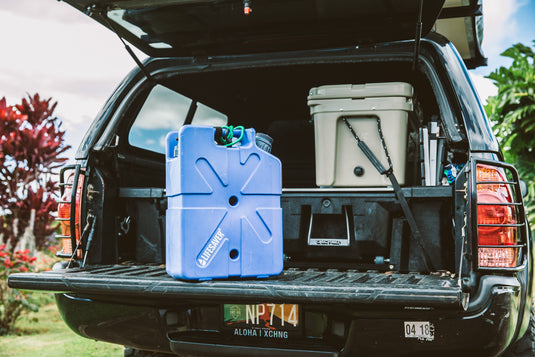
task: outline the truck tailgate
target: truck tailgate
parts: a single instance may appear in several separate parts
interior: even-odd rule
[[[389,304],[396,305],[449,307],[453,309],[460,308],[464,297],[458,279],[447,275],[424,275],[416,273],[408,274],[330,270],[322,271],[315,269],[286,269],[281,275],[267,279],[240,279],[194,282],[177,280],[167,275],[163,266],[130,265],[103,265],[39,273],[20,273],[10,275],[8,281],[10,287],[29,290],[41,290],[96,295],[124,295],[144,297],[150,299],[173,298],[203,299],[233,301],[275,301],[301,303]]]

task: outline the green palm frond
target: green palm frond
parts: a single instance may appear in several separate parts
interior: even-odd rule
[[[500,67],[487,76],[498,88],[498,94],[487,99],[486,112],[492,122],[494,131],[500,143],[506,161],[515,164],[521,178],[528,184],[528,195],[524,199],[528,217],[531,227],[535,227],[535,63],[535,53],[532,48],[519,43],[514,45],[502,53],[502,56],[511,58],[514,62],[508,67]]]

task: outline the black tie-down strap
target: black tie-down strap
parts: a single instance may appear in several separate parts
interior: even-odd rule
[[[346,118],[342,118],[342,119],[356,140],[359,147],[368,159],[378,171],[379,173],[388,177],[393,187],[395,193],[400,203],[401,207],[408,222],[413,238],[420,247],[423,253],[426,267],[429,271],[434,271],[432,261],[424,245],[422,237],[411,210],[395,176],[393,173],[393,166],[388,151],[383,135],[379,117],[377,117],[377,124],[379,136],[389,165],[389,169],[386,169],[376,156],[367,145],[367,144],[360,139],[351,125]]]

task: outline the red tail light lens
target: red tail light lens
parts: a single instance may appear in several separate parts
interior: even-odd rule
[[[516,208],[511,188],[504,171],[502,168],[487,165],[477,164],[477,212],[478,234],[478,259],[480,267],[490,267],[494,268],[515,267],[518,265],[519,248],[515,245],[518,245],[518,228],[516,227],[517,219]]]
[[[483,191],[478,191],[478,224],[482,224],[478,227],[479,245],[515,245],[517,242],[516,227],[503,226],[516,223],[515,211],[514,206],[503,205],[512,202],[495,192]],[[491,203],[498,203],[496,206]]]
[[[72,256],[74,247],[72,246],[71,233],[71,210],[72,188],[74,181],[75,174],[73,171],[66,179],[64,192],[58,205],[58,219],[60,223],[61,236],[62,250],[59,255],[68,256]],[[76,244],[80,239],[81,234],[80,229],[80,202],[83,185],[83,175],[79,175],[76,191],[75,206],[75,225],[74,229]],[[77,251],[77,257],[81,258],[82,251]]]
[[[66,254],[72,255],[72,244],[70,236],[71,235],[70,226],[71,205],[70,202],[72,189],[70,187],[66,187],[63,195],[58,205],[58,218],[60,226],[62,249],[61,253]]]

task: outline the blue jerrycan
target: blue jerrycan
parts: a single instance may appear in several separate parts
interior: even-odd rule
[[[166,214],[166,272],[175,278],[193,280],[206,280],[233,277],[266,277],[280,274],[283,268],[282,212],[280,202],[282,187],[281,160],[256,146],[254,129],[234,130],[234,141],[227,146],[215,142],[216,128],[208,126],[185,125],[178,131],[168,133],[166,149],[166,194],[168,198],[168,208]]]

